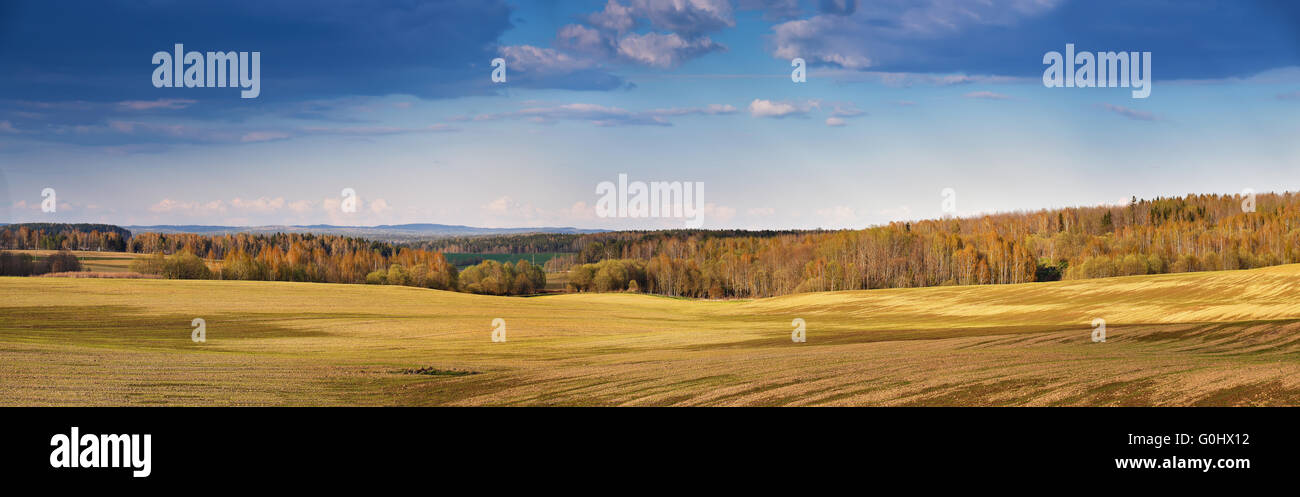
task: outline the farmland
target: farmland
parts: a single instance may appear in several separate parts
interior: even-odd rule
[[[531,298],[485,296],[408,287],[273,282],[28,278],[0,277],[0,405],[1296,405],[1300,404],[1300,264],[1248,270],[1154,275],[1038,283],[807,293],[755,300],[689,300],[628,293],[551,295]],[[791,343],[792,319],[807,321],[807,343]],[[199,317],[206,322],[206,343],[191,341],[191,321]],[[495,344],[490,338],[496,317],[505,320],[507,341]],[[1092,342],[1094,318],[1106,320],[1106,342]],[[407,374],[422,367],[437,374]]]

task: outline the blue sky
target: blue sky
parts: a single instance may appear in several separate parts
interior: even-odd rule
[[[1300,189],[1300,3],[1281,1],[1086,1],[1050,0],[916,1],[648,0],[503,2],[470,0],[435,2],[329,1],[303,2],[86,2],[77,7],[22,1],[0,3],[0,221],[101,222],[119,224],[389,224],[424,222],[500,227],[545,226],[646,229],[683,226],[680,219],[614,219],[595,216],[596,184],[627,174],[632,180],[704,182],[706,228],[842,228],[940,216],[943,188],[956,190],[958,214],[1109,203],[1130,197]],[[154,88],[152,56],[179,43],[195,51],[260,51],[261,95],[242,100],[236,88]],[[1068,42],[1085,51],[1152,52],[1152,96],[1134,100],[1128,88],[1045,88],[1043,53],[1063,50]],[[350,214],[338,208],[342,188],[356,189],[362,208]],[[792,83],[790,61],[796,55],[809,63],[807,83]],[[507,82],[492,83],[490,61],[499,56],[507,61]],[[41,212],[41,190],[56,189],[59,210]]]

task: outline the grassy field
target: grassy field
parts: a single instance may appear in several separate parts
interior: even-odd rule
[[[525,260],[537,265],[543,265],[548,261],[553,258],[560,255],[569,255],[564,253],[547,252],[543,253],[517,254],[493,254],[471,253],[443,253],[449,262],[461,269],[473,265],[480,263],[486,260],[494,260],[498,262],[513,264],[520,260]]]
[[[19,278],[0,278],[0,405],[1221,405],[1300,405],[1300,265],[1243,271],[1180,274],[1014,285],[814,293],[750,301],[697,301],[632,294],[569,294],[528,298],[481,296],[405,287],[270,282]],[[807,321],[807,343],[791,343],[793,318]],[[192,319],[206,320],[206,344],[190,341]],[[1106,319],[1107,341],[1092,343],[1092,319]],[[506,343],[491,342],[494,318],[506,320]]]

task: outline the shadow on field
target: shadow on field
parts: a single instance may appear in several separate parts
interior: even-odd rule
[[[276,323],[300,321],[304,319],[325,319],[336,317],[326,314],[315,314],[305,318],[300,314],[276,313],[205,314],[201,316],[189,314],[148,314],[135,307],[127,306],[48,306],[44,307],[0,307],[0,341],[85,346],[117,346],[173,348],[197,346],[190,337],[195,328],[190,325],[194,318],[204,318],[207,339],[252,339],[329,336],[325,332],[313,329],[307,330],[287,327]]]

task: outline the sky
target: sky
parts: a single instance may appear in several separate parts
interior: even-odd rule
[[[597,186],[626,175],[629,181],[703,183],[703,227],[754,229],[859,228],[893,221],[1120,202],[1131,197],[1300,190],[1300,3],[1286,1],[1032,0],[851,0],[361,1],[87,2],[74,4],[19,0],[0,3],[0,222],[92,222],[125,225],[180,224],[228,225],[441,223],[489,227],[564,226],[611,229],[685,228],[683,218],[602,216]],[[1149,97],[1135,99],[1130,88],[1046,87],[1044,54],[1065,51],[1068,43],[1081,52],[1151,52]],[[178,43],[187,51],[259,53],[258,97],[241,99],[241,88],[155,86],[155,52],[172,52]],[[806,81],[792,81],[794,58],[804,60]],[[345,212],[344,188],[356,192],[356,212]],[[496,57],[505,61],[505,82],[493,81]],[[56,209],[42,209],[44,189],[54,189]],[[955,211],[942,210],[950,187]]]

